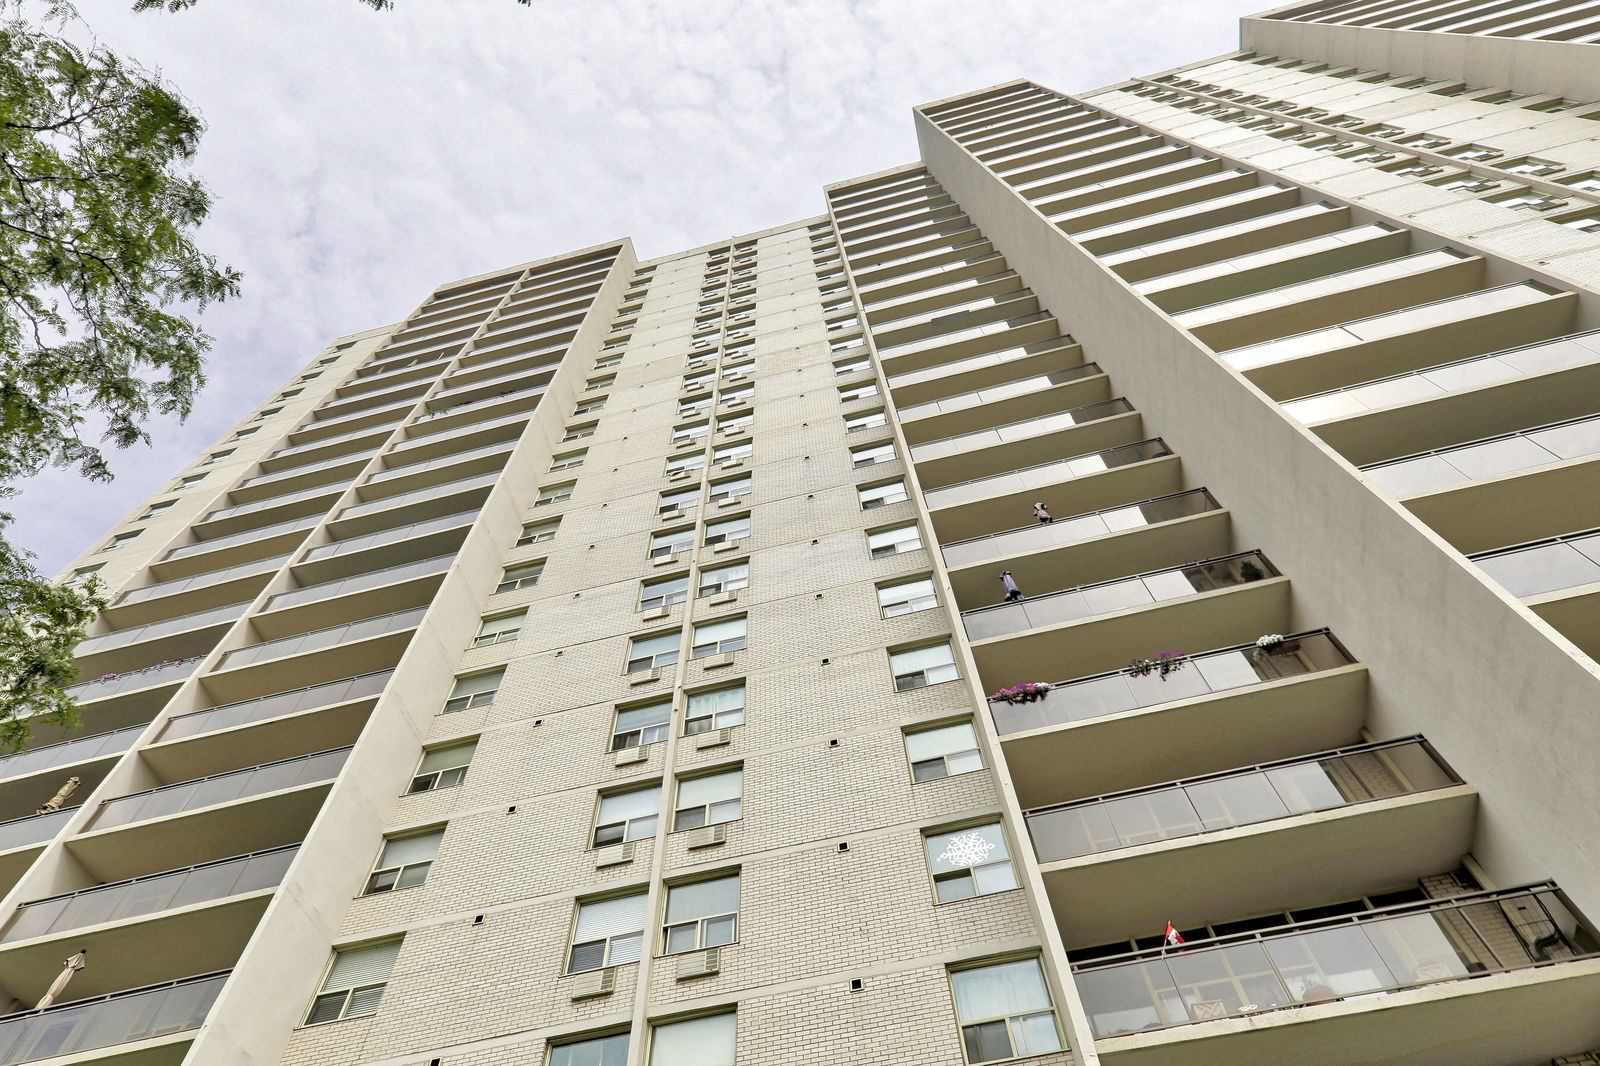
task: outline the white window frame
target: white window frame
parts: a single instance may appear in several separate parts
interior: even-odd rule
[[[885,618],[893,618],[934,608],[939,605],[937,589],[931,576],[902,579],[889,584],[878,585],[876,589],[881,616]],[[926,586],[926,591],[904,598],[885,601],[884,594],[913,586]]]
[[[479,632],[474,639],[470,647],[477,648],[486,647],[516,640],[520,634],[528,612],[524,609],[485,617],[481,620]],[[513,626],[495,625],[513,619],[517,623]]]
[[[693,628],[690,658],[694,660],[746,649],[748,636],[748,617],[742,616],[698,623]],[[724,631],[729,635],[703,641],[703,636]]]
[[[739,871],[668,886],[664,907],[661,943],[663,954],[668,956],[736,943],[738,939],[739,899],[741,887]],[[728,881],[733,881],[734,908],[728,911],[715,911],[672,919],[673,892]],[[684,934],[688,934],[688,942],[684,943]],[[675,945],[675,933],[679,934]]]
[[[644,612],[655,610],[685,602],[689,597],[689,576],[687,572],[672,576],[641,581],[641,592],[638,610]],[[651,590],[657,586],[669,585],[675,582],[683,582],[682,587],[675,592],[655,593]]]
[[[911,691],[957,680],[960,676],[952,643],[945,641],[905,648],[889,650],[890,671],[896,692]],[[920,653],[937,651],[941,649],[949,656],[948,662],[931,662],[919,669],[905,669],[915,663],[895,661],[907,656],[914,656]]]
[[[742,816],[742,796],[743,766],[739,765],[679,779],[673,812],[672,833],[741,820]],[[719,798],[708,798],[701,802],[693,802],[704,785],[721,778],[732,778],[732,795],[723,795]],[[725,782],[712,792],[727,793],[729,782]],[[686,785],[692,795],[684,796]]]
[[[471,740],[447,744],[424,750],[406,795],[459,786],[464,780],[476,752],[477,742],[475,738]],[[453,765],[442,766],[433,770],[423,771],[430,756],[463,750],[466,761]]]
[[[620,705],[616,707],[609,750],[613,752],[636,747],[643,747],[666,741],[671,730],[673,711],[672,699],[666,698],[635,705]],[[654,711],[660,709],[662,716],[659,722],[649,721],[637,726],[630,724],[624,725],[623,716],[642,711]]]
[[[868,533],[869,556],[873,559],[887,558],[923,549],[923,545],[919,527],[914,522]],[[877,544],[873,543],[875,538],[885,537],[894,534],[902,534],[910,530],[910,536],[894,540],[885,540]]]
[[[433,827],[428,829],[385,837],[363,893],[368,895],[398,891],[423,885],[431,868],[444,833],[444,827]],[[391,844],[406,841],[414,841],[426,837],[434,839],[433,850],[426,859],[414,859],[410,861],[384,864]],[[408,876],[414,878],[407,884]]]
[[[662,785],[658,783],[639,788],[622,790],[598,794],[591,843],[596,848],[641,839],[651,839],[657,835],[659,828],[659,803]],[[657,804],[647,813],[641,813],[625,817],[618,821],[603,821],[605,801],[612,798],[654,792]],[[621,833],[618,839],[601,844],[601,831],[621,826]]]
[[[630,637],[626,673],[636,673],[675,665],[679,660],[681,644],[681,631],[674,630],[666,632]],[[642,657],[636,653],[636,649],[646,646],[654,641],[659,641],[668,636],[674,637],[675,642],[670,649],[664,645],[661,650]]]
[[[943,779],[980,771],[986,769],[976,735],[976,727],[970,719],[921,729],[907,730],[904,735],[907,759],[914,784]],[[925,746],[926,741],[917,738],[933,739],[936,746],[919,757],[914,749]],[[954,747],[955,743],[965,743],[969,737],[971,743],[970,747]],[[942,734],[951,734],[949,740],[937,739]],[[967,733],[963,736],[957,732],[964,729]]]
[[[501,579],[494,590],[493,595],[535,586],[539,583],[547,560],[537,559],[504,568]]]
[[[748,695],[746,683],[742,681],[735,684],[688,694],[685,712],[684,735],[688,736],[744,724]],[[738,696],[737,705],[708,710],[696,706],[697,701],[726,694],[730,695],[736,692]]]

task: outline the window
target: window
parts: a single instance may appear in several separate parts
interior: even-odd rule
[[[264,421],[281,412],[282,407],[277,407],[262,410],[255,416],[254,421]]]
[[[519,547],[541,543],[553,540],[560,525],[560,518],[540,522],[525,524],[522,528],[521,535],[515,544]]]
[[[907,733],[905,743],[915,782],[930,781],[977,771],[984,768],[973,725],[969,721],[956,724]]]
[[[747,474],[740,477],[714,482],[710,486],[709,502],[715,504],[725,499],[732,499],[748,495],[752,486],[752,476]]]
[[[743,539],[749,536],[751,519],[749,514],[706,524],[704,544],[707,547]]]
[[[200,465],[213,465],[232,455],[234,449],[227,449],[213,453]]]
[[[682,471],[703,469],[706,464],[706,457],[703,451],[679,456],[671,457],[667,460],[665,472],[669,475]]]
[[[951,972],[951,981],[967,1062],[974,1064],[1061,1050],[1063,1046],[1057,1028],[1052,1003],[1037,958]]]
[[[176,501],[163,501],[152,505],[137,519],[141,521],[154,518],[163,514],[175,506]]]
[[[946,832],[926,834],[924,840],[938,903],[944,903],[1011,890],[1018,887],[1003,830],[999,822]]]
[[[597,391],[611,386],[615,380],[615,375],[604,375],[587,380],[585,386],[585,391]]]
[[[119,550],[141,535],[142,529],[114,535],[101,552],[109,552]]]
[[[280,400],[287,400],[300,395],[304,390],[300,388],[294,388],[281,393],[278,398]]]
[[[848,417],[845,420],[847,432],[856,432],[887,425],[887,415],[882,409]]]
[[[570,482],[551,486],[541,490],[534,503],[534,507],[549,506],[569,500],[573,494],[575,482]]]
[[[751,456],[753,452],[753,443],[749,440],[723,446],[714,449],[713,458],[715,462],[725,465],[737,462]]]
[[[710,395],[679,401],[678,412],[678,417],[688,417],[708,410],[711,406],[713,401]]]
[[[724,388],[720,394],[720,400],[724,406],[732,406],[745,401],[749,401],[753,396],[755,389],[754,384],[748,384],[732,389]]]
[[[473,648],[483,647],[516,640],[528,612],[524,610],[483,619],[479,632],[472,643]]]
[[[880,463],[889,462],[897,458],[893,442],[882,443],[861,446],[850,449],[850,454],[853,468],[861,468]]]
[[[541,577],[545,564],[545,560],[535,561],[506,568],[503,572],[501,581],[494,590],[495,594],[503,593],[537,585]]]
[[[739,906],[739,874],[730,876],[668,887],[663,941],[664,953],[668,955],[734,943],[737,939],[737,921]]]
[[[605,356],[596,361],[593,369],[598,370],[610,369],[619,365],[622,360],[622,355],[619,353],[611,355]],[[625,323],[619,322],[613,330],[627,326],[631,326],[635,323],[631,321]]]
[[[643,582],[641,586],[640,611],[652,611],[684,602],[688,596],[689,575],[683,574],[672,577]]]
[[[694,627],[691,659],[698,659],[744,649],[746,645],[746,618],[741,617],[722,621],[698,624]]]
[[[183,490],[191,487],[206,479],[208,473],[198,473],[184,477],[180,480],[176,487],[177,490]]]
[[[939,604],[931,578],[922,578],[877,588],[878,600],[883,617],[894,617],[929,609]]]
[[[701,421],[675,427],[671,441],[673,447],[686,444],[694,440],[706,437],[710,431],[709,421]]]
[[[567,973],[577,973],[639,961],[646,918],[647,892],[636,892],[629,895],[590,902],[579,902],[567,969]]]
[[[336,951],[321,991],[314,1000],[305,1022],[309,1025],[349,1018],[369,1016],[376,1013],[402,942],[398,939]]]
[[[684,375],[683,388],[688,391],[702,388],[709,388],[716,375],[714,370]]]
[[[738,380],[749,376],[755,369],[755,361],[749,361],[724,367],[721,372],[722,379],[730,381]]]
[[[880,483],[875,485],[858,487],[858,496],[862,510],[868,510],[904,501],[910,498],[903,478],[892,481]]]
[[[252,436],[258,432],[259,427],[249,427],[235,433],[231,439],[234,441],[242,440]]]
[[[548,1066],[627,1066],[629,1047],[629,1033],[622,1032],[551,1047]]]
[[[735,1066],[736,1040],[736,1013],[730,1012],[678,1022],[653,1025],[649,1066]]]
[[[680,638],[678,631],[646,637],[635,637],[631,639],[627,666],[628,673],[647,671],[672,665],[678,662]]]
[[[553,472],[581,467],[584,463],[586,455],[586,449],[553,456],[549,471]]]
[[[839,361],[834,363],[834,369],[837,377],[869,369],[871,368],[871,361],[869,356],[864,354],[854,358]]]
[[[658,532],[651,536],[648,558],[659,558],[689,550],[694,541],[694,530],[692,526],[687,528],[671,531]]]
[[[477,742],[475,739],[467,742],[425,751],[408,790],[410,794],[457,786],[464,780],[469,765],[475,752]]]
[[[748,587],[749,581],[749,561],[745,560],[715,568],[701,570],[698,594],[701,599]]]
[[[842,387],[838,390],[841,402],[846,403],[876,397],[880,394],[876,381],[858,385]]]
[[[741,816],[742,767],[726,771],[680,780],[673,824],[674,832],[738,820]]]
[[[368,894],[377,893],[419,886],[424,883],[445,830],[440,828],[416,834],[386,838],[375,869],[369,877],[364,891]]]
[[[444,705],[442,713],[452,713],[488,705],[493,702],[503,676],[504,670],[495,670],[457,678],[449,698]]]
[[[657,514],[665,514],[675,511],[693,510],[698,504],[699,488],[689,488],[661,493]]]
[[[569,428],[561,439],[564,443],[593,436],[597,430],[598,422],[588,422],[575,425]]]
[[[922,545],[917,527],[912,524],[868,534],[868,541],[871,559],[883,558],[920,549]]]
[[[719,432],[730,434],[749,430],[753,424],[754,412],[731,416],[723,416],[718,419],[717,426]]]
[[[73,571],[72,575],[63,583],[67,587],[81,586],[95,579],[98,572],[105,566],[104,562],[80,568]]]
[[[656,833],[661,793],[661,785],[653,785],[648,787],[601,796],[593,840],[595,848],[629,841],[654,837]]]
[[[584,400],[575,406],[573,413],[573,417],[579,417],[596,412],[604,408],[607,402],[608,397],[598,397]]]
[[[744,724],[746,686],[742,683],[737,685],[689,695],[684,733],[691,735]]]
[[[658,743],[667,739],[672,713],[672,701],[668,699],[630,708],[618,708],[610,750],[615,751]]]
[[[891,670],[897,691],[905,691],[950,681],[958,677],[951,645],[945,643],[890,653]]]

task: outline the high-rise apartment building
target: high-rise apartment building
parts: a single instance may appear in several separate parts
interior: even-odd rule
[[[1033,1066],[1521,1066],[1600,1063],[1600,361],[1600,47],[1600,4],[1553,0],[1323,0],[1244,20],[1240,52],[1071,98],[1022,80],[916,108],[919,162],[827,188],[825,215],[643,263],[619,241],[442,286],[402,323],[342,338],[77,561],[66,579],[97,578],[112,600],[79,650],[83,729],[1,762],[0,1063],[232,1066],[961,1066],[1022,1060]]]

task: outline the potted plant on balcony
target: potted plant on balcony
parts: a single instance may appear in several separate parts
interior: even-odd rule
[[[1124,670],[1131,676],[1141,677],[1156,674],[1163,682],[1169,674],[1179,671],[1189,662],[1189,655],[1182,651],[1161,651],[1155,658],[1134,658]]]
[[[987,697],[990,702],[1001,702],[1009,704],[1030,703],[1042,699],[1052,690],[1053,686],[1047,683],[1037,682],[1026,682],[1008,687],[1004,687]]]
[[[1255,644],[1258,649],[1267,655],[1294,652],[1300,650],[1300,641],[1288,639],[1282,634],[1265,634],[1257,639]]]

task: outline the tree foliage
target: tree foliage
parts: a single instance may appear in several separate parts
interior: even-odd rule
[[[205,126],[162,78],[99,47],[80,47],[61,36],[72,9],[53,3],[44,22],[27,19],[21,0],[0,0],[0,498],[15,496],[17,483],[49,466],[74,467],[89,479],[106,480],[112,476],[100,442],[123,448],[148,439],[144,425],[153,413],[185,417],[203,380],[202,362],[212,340],[184,315],[238,294],[238,274],[197,249],[191,237],[212,206],[208,192],[187,170]],[[50,586],[32,566],[31,556],[0,539],[0,745],[21,743],[29,714],[70,718],[71,702],[60,689],[72,676],[70,653],[97,604],[92,594]],[[0,513],[0,532],[11,519]]]

